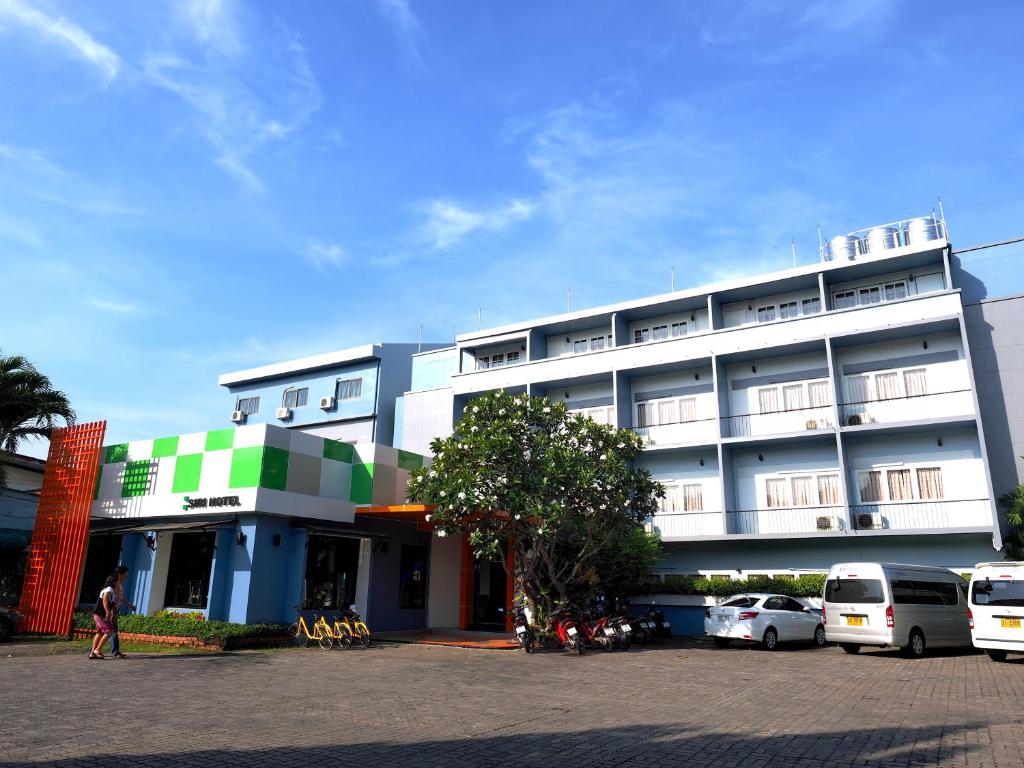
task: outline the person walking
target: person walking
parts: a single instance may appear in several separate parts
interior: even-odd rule
[[[88,658],[93,659],[103,659],[102,649],[107,640],[114,632],[113,622],[115,614],[115,592],[113,586],[117,579],[116,575],[111,575],[107,579],[99,595],[94,609],[93,618],[97,629]]]
[[[129,570],[126,565],[119,565],[113,574],[114,580],[112,585],[114,593],[113,620],[112,624],[113,632],[111,636],[111,651],[114,658],[123,659],[128,657],[120,649],[120,644],[118,622],[119,615],[122,607],[127,607],[134,612],[136,606],[126,599],[124,593],[124,586]]]

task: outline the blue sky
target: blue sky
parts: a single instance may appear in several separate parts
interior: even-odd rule
[[[678,287],[789,266],[793,237],[802,263],[817,259],[817,225],[830,234],[929,212],[941,194],[955,243],[964,245],[1024,235],[1024,101],[1021,95],[1023,5],[1012,1],[977,4],[853,1],[710,3],[551,2],[486,3],[389,0],[354,2],[78,2],[0,0],[0,349],[27,355],[72,397],[81,419],[107,418],[110,441],[222,426],[232,403],[215,382],[219,372],[375,341],[434,340],[474,328],[479,307],[485,326],[563,310],[571,286],[576,308],[666,291],[675,265]],[[1002,292],[1024,289],[1017,248],[967,261]]]

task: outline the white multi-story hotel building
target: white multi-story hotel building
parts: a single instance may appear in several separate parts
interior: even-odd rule
[[[950,250],[943,223],[930,218],[899,222],[833,239],[819,264],[463,334],[453,346],[414,356],[412,387],[396,408],[396,446],[427,454],[431,438],[447,434],[469,398],[494,390],[546,395],[600,421],[635,430],[648,445],[642,464],[668,489],[661,511],[650,522],[666,544],[662,572],[745,575],[823,569],[841,560],[894,560],[965,568],[992,557],[1001,540],[960,290],[952,278]]]

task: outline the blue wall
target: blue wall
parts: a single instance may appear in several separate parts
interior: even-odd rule
[[[426,606],[422,609],[399,609],[399,598],[401,551],[403,544],[426,545],[428,562],[430,535],[416,530],[414,523],[370,520],[361,528],[390,536],[385,542],[386,546],[379,545],[371,557],[371,567],[368,623],[373,630],[396,630],[425,628],[427,624],[427,613]]]
[[[450,380],[452,375],[457,372],[457,357],[455,348],[446,348],[415,356],[412,360],[412,367],[410,391],[419,391],[446,387],[450,386]]]

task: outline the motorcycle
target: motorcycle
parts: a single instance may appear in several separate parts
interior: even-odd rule
[[[598,648],[607,652],[613,650],[615,631],[608,624],[606,618],[602,617],[595,619],[585,617],[581,620],[579,627],[583,634],[584,641],[588,644],[589,647]]]
[[[513,632],[516,640],[527,654],[532,653],[535,640],[535,636],[528,623],[525,613],[521,608],[514,613],[514,623]]]
[[[559,641],[566,652],[582,655],[583,649],[583,640],[574,620],[567,610],[562,610],[553,619],[553,626]]]
[[[658,608],[654,603],[648,608],[647,615],[648,621],[654,626],[655,636],[664,639],[671,639],[671,629],[669,621],[665,620],[664,612]]]
[[[619,645],[623,650],[627,650],[631,647],[633,635],[633,629],[628,619],[622,616],[612,618],[608,619],[609,624],[615,632],[616,639]]]

